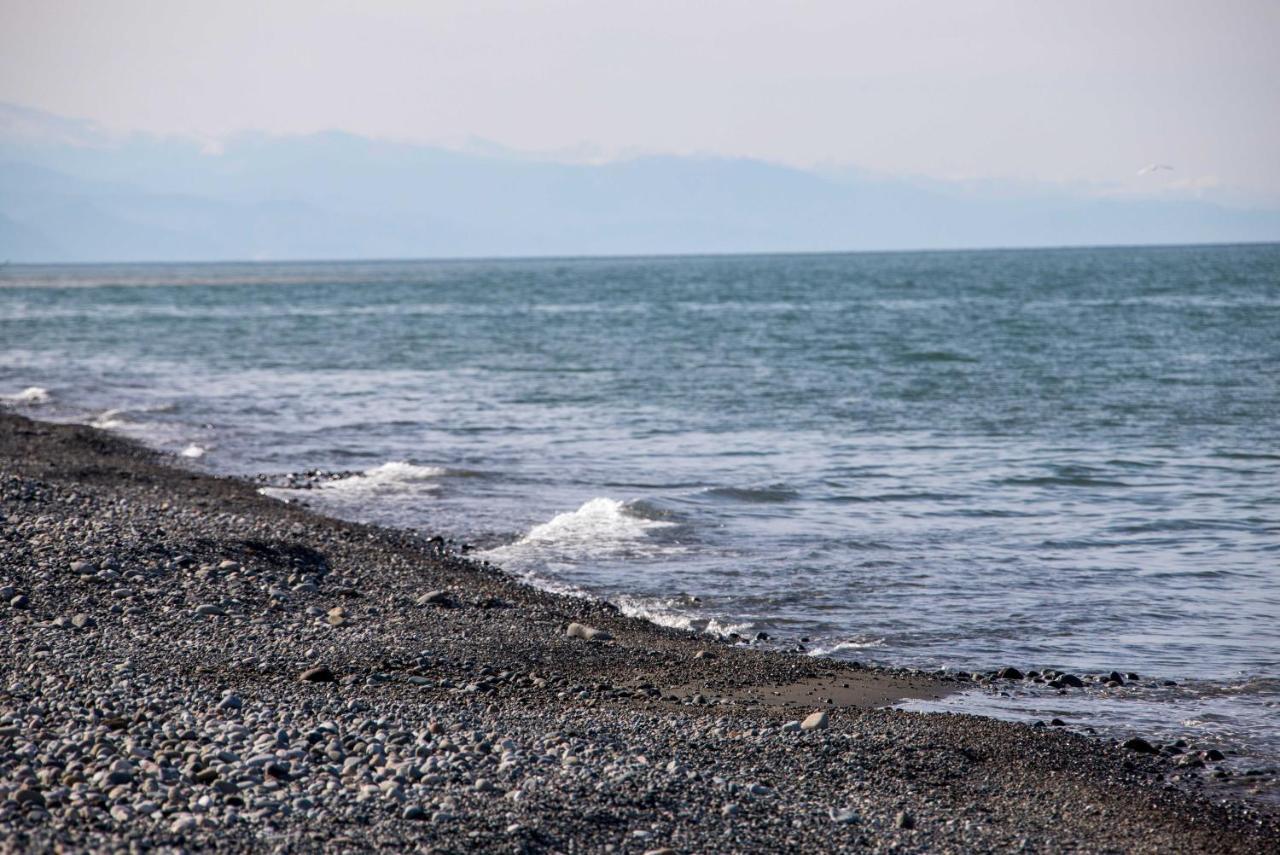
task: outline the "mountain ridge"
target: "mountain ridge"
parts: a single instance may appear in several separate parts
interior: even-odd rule
[[[0,260],[31,262],[277,260],[790,252],[1270,241],[1280,239],[1280,211],[1234,209],[1198,200],[1096,198],[1046,190],[1024,195],[948,192],[905,179],[871,178],[848,172],[838,177],[764,161],[710,156],[650,155],[600,163],[568,163],[370,139],[338,130],[284,137],[244,133],[215,147],[195,139],[110,134],[88,122],[0,104]]]

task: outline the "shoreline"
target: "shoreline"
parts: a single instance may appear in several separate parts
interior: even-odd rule
[[[250,481],[195,473],[136,443],[87,426],[39,422],[0,410],[0,586],[15,589],[0,607],[5,674],[0,685],[0,839],[15,848],[200,845],[208,840],[235,849],[421,845],[443,849],[675,851],[854,848],[1199,851],[1266,851],[1280,831],[1275,814],[1243,802],[1214,801],[1164,784],[1170,761],[1054,729],[973,717],[878,709],[901,698],[935,698],[969,685],[932,676],[744,647],[622,616],[608,603],[548,593],[447,550],[439,539],[332,519],[258,494]],[[316,667],[328,669],[333,683],[298,679]]]

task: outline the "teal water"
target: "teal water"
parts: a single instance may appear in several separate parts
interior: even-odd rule
[[[458,535],[484,557],[546,586],[607,597],[655,621],[710,631],[768,632],[779,645],[871,661],[970,670],[1004,665],[1132,672],[1183,685],[1141,697],[1177,727],[1206,729],[1275,754],[1280,668],[1280,246],[534,261],[8,267],[0,268],[0,389],[11,405],[44,417],[91,421],[188,455],[194,466],[245,474],[327,470],[346,474],[316,489],[273,492],[338,514]],[[1100,722],[1160,720],[1115,698],[1088,714]],[[1197,718],[1211,695],[1213,721]]]

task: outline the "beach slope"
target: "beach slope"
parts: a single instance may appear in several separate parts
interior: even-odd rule
[[[1276,822],[1241,803],[1214,803],[1163,785],[1164,761],[1070,733],[964,716],[928,715],[884,709],[899,698],[939,696],[957,687],[947,680],[756,649],[626,618],[606,603],[548,594],[461,556],[443,538],[335,521],[267,497],[248,482],[196,473],[126,440],[83,426],[47,424],[0,412],[0,842],[8,850],[151,847],[302,850],[383,847],[473,851],[841,851],[846,849],[1207,852],[1275,851]]]

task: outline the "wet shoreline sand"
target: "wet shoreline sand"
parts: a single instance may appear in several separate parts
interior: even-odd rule
[[[1266,851],[1275,841],[1276,819],[1245,803],[1213,801],[1166,786],[1167,761],[1062,731],[984,719],[881,709],[898,699],[938,697],[962,684],[908,671],[882,670],[731,644],[621,616],[608,604],[540,592],[422,535],[337,521],[261,496],[250,482],[195,473],[129,441],[84,426],[43,424],[0,412],[0,586],[13,588],[0,607],[0,841],[12,849],[150,846],[299,849],[408,846],[446,850],[652,851],[837,850],[848,848],[1171,851]],[[600,631],[593,640],[565,633],[571,623]]]

